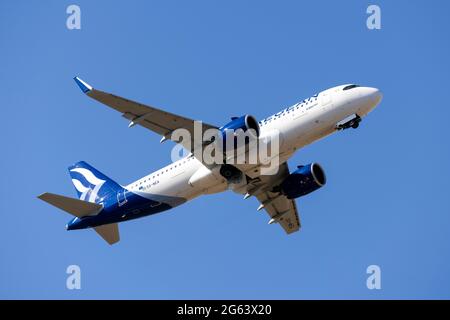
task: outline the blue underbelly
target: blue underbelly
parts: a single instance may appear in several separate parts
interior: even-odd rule
[[[101,212],[94,216],[88,216],[74,219],[68,224],[67,229],[70,230],[81,229],[99,226],[101,225],[126,221],[131,220],[158,213],[171,209],[174,206],[167,203],[161,202],[146,198],[131,192],[127,193],[126,201],[119,203],[119,201],[115,201],[114,196],[110,201],[106,203],[105,207]]]

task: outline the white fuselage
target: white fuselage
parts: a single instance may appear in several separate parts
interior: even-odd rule
[[[349,85],[342,85],[323,91],[319,94],[304,100],[265,119],[260,122],[260,138],[269,135],[275,130],[280,133],[279,163],[281,164],[289,159],[295,151],[336,131],[336,124],[349,116],[356,115],[362,118],[370,112],[381,100],[381,94],[376,88],[358,87],[346,90],[342,90]],[[190,155],[148,175],[126,186],[128,190],[145,195],[184,199],[186,202],[200,195],[215,193],[227,190],[228,186],[227,181],[214,169],[210,170],[194,157]],[[193,183],[191,178],[195,175],[202,175],[201,183]]]

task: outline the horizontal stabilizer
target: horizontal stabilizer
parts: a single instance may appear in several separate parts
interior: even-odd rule
[[[81,217],[98,213],[103,207],[102,205],[68,197],[50,193],[45,193],[37,197],[40,199],[52,205],[77,217]]]
[[[120,239],[119,231],[117,222],[112,224],[102,225],[94,228],[97,233],[107,242],[111,245],[118,242]]]

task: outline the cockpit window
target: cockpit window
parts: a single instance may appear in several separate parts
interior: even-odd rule
[[[344,92],[346,90],[348,90],[359,87],[361,86],[354,84],[350,85],[349,85],[343,88]]]

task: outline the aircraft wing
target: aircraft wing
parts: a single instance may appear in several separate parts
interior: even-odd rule
[[[142,126],[162,136],[161,142],[171,139],[171,135],[174,130],[182,128],[190,131],[191,141],[173,141],[181,144],[186,150],[193,152],[198,146],[193,143],[194,135],[194,120],[164,111],[157,108],[136,102],[108,93],[95,89],[78,77],[75,77],[74,80],[85,94],[94,99],[122,113],[122,116],[131,121],[129,127],[136,125]],[[202,136],[204,130],[217,127],[202,122]]]
[[[257,210],[265,209],[271,218],[268,224],[276,223],[280,224],[287,234],[295,232],[300,229],[301,225],[296,204],[294,199],[289,199],[285,196],[278,193],[280,192],[274,192],[273,188],[279,185],[289,174],[289,169],[286,162],[279,166],[278,174],[274,175],[260,176],[260,177],[251,181],[247,189],[248,195],[253,195],[258,199],[261,204]]]

